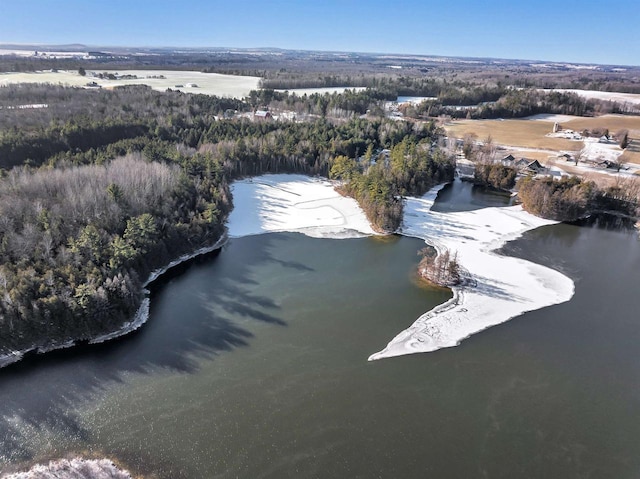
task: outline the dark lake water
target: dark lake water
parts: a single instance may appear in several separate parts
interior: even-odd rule
[[[33,359],[0,372],[0,466],[6,469],[24,461],[81,452],[119,458],[134,471],[164,478],[320,478],[639,478],[640,474],[640,311],[637,293],[640,276],[640,244],[637,233],[594,226],[559,225],[540,228],[507,245],[503,251],[560,269],[577,283],[572,301],[530,313],[471,337],[456,348],[369,363],[366,359],[424,312],[451,297],[448,291],[423,287],[414,280],[418,252],[424,243],[410,238],[331,240],[310,238],[296,234],[273,234],[232,240],[220,254],[189,266],[183,274],[155,288],[149,322],[136,334],[112,344],[67,351]],[[440,194],[437,207],[451,210],[501,204],[507,201],[457,183]]]

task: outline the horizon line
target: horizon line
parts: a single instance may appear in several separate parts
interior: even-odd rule
[[[189,50],[200,51],[208,49],[223,50],[258,51],[278,50],[288,52],[301,52],[343,54],[353,54],[383,56],[388,55],[402,57],[415,57],[470,60],[486,60],[501,61],[564,64],[591,66],[640,68],[640,65],[599,63],[595,62],[578,62],[566,60],[553,60],[518,58],[514,58],[467,56],[436,54],[360,51],[302,49],[263,46],[259,47],[206,46],[136,45],[120,45],[73,43],[54,44],[46,43],[21,43],[0,41],[0,48],[13,47],[17,50],[31,50],[25,47],[68,48],[76,48],[81,47],[90,48],[144,50],[148,49],[167,50]],[[71,52],[78,51],[70,49],[65,51]],[[0,56],[10,56],[1,53]]]

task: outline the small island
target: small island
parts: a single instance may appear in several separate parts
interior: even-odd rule
[[[457,257],[457,252],[452,254],[449,250],[439,251],[432,247],[426,247],[417,253],[421,258],[418,268],[418,272],[421,278],[435,285],[443,287],[451,287],[459,285],[463,280],[461,269]]]

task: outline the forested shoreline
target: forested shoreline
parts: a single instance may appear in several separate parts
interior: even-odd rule
[[[329,177],[343,181],[340,190],[356,199],[365,212],[371,224],[380,232],[388,233],[396,231],[401,226],[403,209],[402,196],[421,196],[437,184],[453,181],[455,170],[454,158],[448,157],[439,149],[432,149],[430,138],[417,143],[406,138],[389,150],[388,155],[379,155],[374,159],[370,148],[358,161],[341,155],[333,161]]]
[[[538,178],[528,176],[521,178],[518,182],[518,197],[526,211],[541,217],[558,221],[573,222],[587,217],[593,214],[608,213],[631,218],[637,218],[640,212],[638,201],[639,195],[637,183],[632,182],[603,187],[598,186],[594,182],[575,177],[564,177],[560,179],[554,179],[550,177]]]
[[[46,85],[0,86],[0,192],[0,355],[94,337],[115,331],[132,318],[141,303],[143,284],[149,273],[184,255],[216,243],[224,232],[224,225],[232,204],[230,185],[235,179],[269,173],[301,173],[338,179],[342,193],[356,198],[375,230],[388,233],[396,231],[402,222],[403,195],[421,195],[436,184],[453,180],[456,161],[439,147],[443,132],[434,121],[396,121],[362,111],[378,110],[385,92],[370,91],[299,97],[268,90],[254,92],[244,101],[169,91],[160,93],[139,85],[99,91]],[[623,186],[602,190],[580,180],[535,180],[526,178],[518,184],[524,208],[535,214],[559,220],[574,220],[597,210],[617,209],[633,214],[638,205]],[[479,165],[476,180],[503,189],[513,187],[514,175],[493,165]],[[303,120],[254,121],[246,115],[258,108],[295,111]],[[47,103],[43,110],[15,108],[27,102]]]
[[[223,231],[222,219],[231,208],[228,185],[217,181],[219,172],[214,165],[207,165],[200,174],[188,176],[180,166],[145,161],[141,154],[132,154],[101,165],[91,165],[30,172],[23,169],[11,170],[0,183],[1,216],[0,233],[0,287],[3,294],[0,306],[0,335],[3,339],[1,354],[13,349],[45,347],[50,343],[62,343],[69,340],[89,339],[116,329],[132,317],[142,301],[142,284],[150,272],[179,256],[216,241]]]
[[[47,112],[9,108],[0,123],[0,339],[0,355],[88,339],[118,330],[130,320],[143,300],[142,287],[148,274],[180,256],[214,244],[224,232],[224,223],[232,205],[229,185],[234,179],[266,173],[300,173],[325,176],[346,157],[356,162],[389,148],[390,157],[357,172],[359,176],[347,192],[358,200],[370,220],[382,231],[394,232],[402,216],[401,194],[420,194],[435,183],[453,178],[454,163],[435,146],[441,133],[433,122],[414,123],[356,117],[338,122],[323,116],[303,122],[254,122],[245,118],[221,119],[225,110],[248,111],[261,102],[273,100],[271,92],[254,94],[247,102],[173,92],[159,93],[145,87],[126,87],[100,92],[41,85],[0,87],[0,105],[10,105],[29,100],[47,102]],[[339,100],[347,105],[352,97],[348,94]]]

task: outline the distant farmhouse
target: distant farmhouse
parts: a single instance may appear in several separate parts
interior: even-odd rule
[[[514,166],[515,158],[513,155],[509,154],[509,155],[503,158],[500,162],[505,166]]]
[[[545,169],[542,164],[540,164],[538,160],[534,160],[532,161],[526,165],[526,169],[531,172],[536,173],[540,173],[540,172],[545,170]]]

